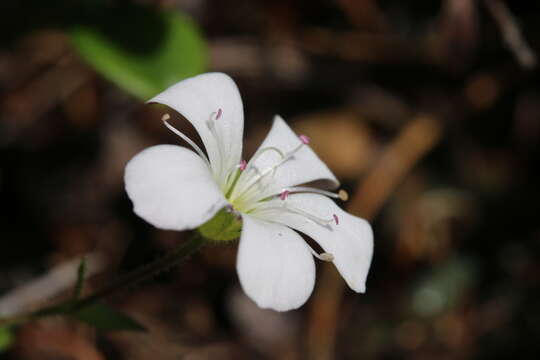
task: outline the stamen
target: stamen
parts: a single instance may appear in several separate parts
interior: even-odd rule
[[[233,192],[232,197],[236,198],[246,193],[258,180],[266,175],[265,173],[260,171],[257,167],[251,165],[264,153],[270,151],[275,151],[279,155],[281,159],[285,159],[285,154],[279,149],[275,147],[271,146],[270,147],[266,147],[259,150],[255,154],[246,165],[247,171],[252,170],[257,173],[256,181],[245,187],[243,185],[245,181],[251,178],[243,176],[239,183]],[[241,192],[238,196],[235,192],[243,188],[246,189]]]
[[[324,195],[333,198],[338,198],[345,201],[344,197],[348,198],[348,194],[343,190],[339,190],[337,194],[335,193],[319,189],[310,187],[306,187],[299,186],[295,187],[291,187],[287,189],[292,193],[312,193]]]
[[[335,214],[333,214],[333,218],[337,226],[338,224],[339,226],[339,219],[337,215]]]
[[[349,195],[346,190],[340,189],[338,193],[338,197],[343,201],[347,201],[349,199]]]
[[[285,154],[279,149],[277,147],[269,146],[271,147],[267,147],[263,148],[256,152],[256,154],[250,159],[250,163],[252,163],[256,161],[262,154],[268,151],[274,151],[278,153],[281,158],[281,159],[285,158]]]
[[[286,208],[292,212],[293,212],[306,217],[322,225],[327,225],[334,221],[335,221],[335,217],[332,221],[332,219],[325,219],[308,213],[304,211],[293,207],[289,206]]]
[[[312,254],[317,258],[322,261],[331,262],[334,260],[334,256],[330,253],[322,252],[324,253],[319,254],[306,242]]]
[[[302,133],[299,137],[300,141],[305,145],[309,144],[310,142],[310,138],[307,136],[303,134]]]
[[[335,217],[328,219],[322,218],[318,216],[309,213],[293,206],[289,203],[284,203],[280,206],[265,206],[259,208],[255,207],[248,210],[245,212],[249,212],[254,210],[261,211],[269,211],[287,212],[287,211],[291,213],[303,216],[307,218],[320,225],[325,226],[331,223],[336,221]]]
[[[333,254],[324,252],[325,253],[321,253],[319,259],[324,261],[331,262],[335,259],[334,258]]]
[[[210,167],[210,163],[207,157],[198,145],[194,143],[191,139],[181,132],[168,123],[167,120],[171,118],[169,114],[165,114],[162,116],[162,120],[164,124],[168,129],[188,143],[198,154],[201,158],[206,161],[206,162]]]
[[[214,121],[212,119],[216,113],[215,120],[222,116],[222,111],[220,107],[217,112],[212,112],[208,121],[207,120],[207,125],[216,142],[220,159],[220,166],[218,174],[221,178],[224,168],[225,164],[224,163],[225,149],[222,143],[221,138],[218,134],[216,130]]]
[[[278,151],[282,157],[282,158],[279,162],[272,166],[259,173],[257,177],[255,177],[253,181],[244,187],[238,196],[245,194],[250,190],[264,178],[268,175],[275,172],[279,166],[280,166],[288,160],[305,145],[303,142],[295,148],[286,154],[284,155],[279,149],[272,147],[265,148],[261,151],[274,150]],[[255,156],[260,156],[260,154],[256,154]],[[252,159],[250,163],[254,160]]]
[[[283,190],[280,195],[280,199],[284,201],[285,200],[286,200],[290,192],[289,190]]]
[[[229,172],[225,184],[225,198],[229,198],[239,179],[241,175],[242,171],[241,167],[242,163],[236,166],[240,169],[237,171]]]
[[[240,162],[240,164],[238,166],[240,170],[240,171],[244,171],[246,169],[247,165],[247,161],[244,159],[243,158]]]

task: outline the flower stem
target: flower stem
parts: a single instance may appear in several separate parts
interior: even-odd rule
[[[105,286],[90,294],[79,299],[69,299],[59,304],[46,307],[27,314],[17,315],[10,317],[0,318],[0,326],[13,326],[20,325],[32,320],[48,316],[67,314],[75,312],[95,303],[120,291],[137,284],[162,272],[169,270],[175,266],[180,264],[190,256],[202,248],[207,242],[206,238],[202,237],[197,231],[192,238],[168,254],[127,274],[121,276]]]

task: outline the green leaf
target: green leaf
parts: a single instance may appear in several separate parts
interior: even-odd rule
[[[10,347],[14,340],[14,336],[12,331],[10,328],[6,327],[0,327],[0,353],[6,351]]]
[[[70,315],[100,330],[111,331],[117,331],[121,330],[132,331],[148,331],[145,327],[138,322],[127,315],[110,307],[103,303],[96,303],[87,306],[72,313]]]
[[[151,9],[136,8],[112,11],[102,15],[100,24],[82,25],[72,28],[69,32],[74,47],[81,57],[106,78],[125,90],[143,100],[147,100],[178,81],[205,71],[207,58],[206,44],[202,38],[194,22],[187,17],[175,12],[155,12]]]
[[[73,294],[73,299],[76,300],[79,298],[83,288],[86,271],[86,259],[83,257],[78,267],[77,274],[77,279]]]

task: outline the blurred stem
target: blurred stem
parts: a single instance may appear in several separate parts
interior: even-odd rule
[[[195,232],[193,237],[165,256],[114,280],[100,289],[86,296],[79,299],[70,299],[56,305],[46,307],[27,314],[16,315],[11,317],[0,318],[0,327],[7,326],[15,326],[23,324],[29,321],[48,316],[68,314],[73,313],[95,303],[116,293],[137,284],[162,272],[169,270],[175,266],[180,264],[190,256],[202,248],[209,241],[197,232]]]

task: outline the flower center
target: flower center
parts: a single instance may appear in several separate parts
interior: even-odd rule
[[[307,212],[293,205],[287,200],[290,194],[299,193],[312,193],[340,199],[344,201],[348,200],[348,194],[343,189],[336,193],[309,187],[296,186],[283,189],[280,194],[263,198],[265,191],[270,186],[274,184],[273,178],[278,168],[289,160],[305,146],[309,144],[310,140],[306,135],[299,135],[300,143],[290,151],[285,152],[274,146],[265,147],[258,150],[248,163],[242,159],[239,164],[232,168],[227,163],[227,153],[221,137],[217,131],[215,122],[221,119],[223,112],[221,108],[211,113],[206,123],[210,132],[214,138],[219,154],[219,168],[213,167],[205,153],[191,139],[168,123],[169,114],[165,114],[162,119],[166,127],[189,144],[208,165],[227,199],[231,205],[226,211],[230,213],[249,213],[259,209],[266,211],[273,210],[301,215],[323,226],[327,226],[333,223],[339,226],[339,217],[334,213],[331,218],[323,218]],[[262,170],[256,167],[255,162],[265,153],[274,153],[278,156],[275,163]],[[278,198],[283,202],[278,205],[269,205],[268,201]]]
[[[259,149],[248,163],[241,167],[243,173],[240,181],[234,184],[235,186],[230,193],[230,201],[234,203],[246,205],[248,206],[261,200],[260,196],[268,187],[272,185],[272,177],[275,176],[276,170],[295,155],[305,145],[309,144],[309,138],[304,135],[299,135],[300,144],[287,153],[285,153],[277,147],[270,146]],[[278,158],[277,162],[263,170],[261,170],[255,166],[255,161],[268,152],[273,152],[277,154]]]

